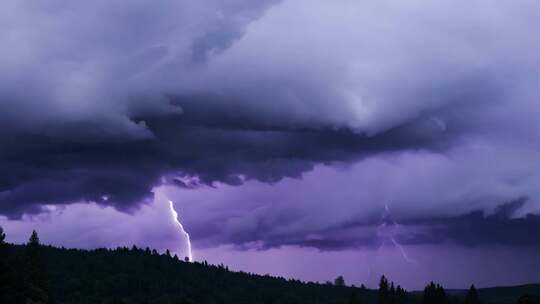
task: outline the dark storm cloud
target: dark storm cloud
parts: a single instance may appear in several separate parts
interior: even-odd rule
[[[311,170],[314,164],[341,161],[352,161],[366,155],[386,151],[395,151],[404,149],[437,148],[437,144],[444,144],[443,137],[432,138],[430,133],[416,133],[418,126],[413,123],[393,129],[372,137],[363,136],[347,130],[289,129],[250,125],[248,121],[242,125],[234,125],[217,119],[209,123],[195,114],[192,119],[189,107],[182,116],[144,120],[146,128],[153,134],[154,138],[123,142],[100,142],[99,137],[82,143],[65,140],[59,141],[42,136],[18,137],[12,141],[11,150],[3,150],[0,203],[3,214],[19,217],[25,211],[39,211],[39,204],[65,204],[77,201],[94,201],[104,204],[109,204],[123,210],[133,209],[138,204],[152,197],[152,188],[163,183],[175,182],[176,178],[187,175],[197,176],[201,183],[210,185],[217,181],[233,185],[241,184],[246,179],[254,179],[264,182],[276,182],[285,177],[300,177],[302,173]]]
[[[499,206],[493,215],[485,215],[483,211],[478,211],[465,215],[448,219],[430,220],[429,225],[433,226],[433,239],[442,241],[447,240],[452,241],[461,245],[471,246],[492,245],[525,245],[540,246],[540,240],[533,236],[535,232],[540,231],[540,215],[536,214],[528,214],[522,217],[513,217],[515,212],[526,203],[526,199],[519,199]]]
[[[392,203],[401,222],[422,221],[433,229],[403,242],[428,243],[449,240],[467,244],[459,225],[471,226],[473,236],[488,242],[508,242],[503,227],[519,234],[526,227],[537,229],[535,215],[524,216],[538,211],[538,187],[539,139],[537,88],[540,66],[537,60],[540,43],[528,33],[538,25],[538,3],[526,0],[519,5],[481,1],[469,3],[411,1],[406,3],[342,1],[201,1],[159,0],[149,5],[147,1],[96,1],[79,4],[50,0],[37,4],[31,1],[7,1],[0,13],[0,42],[6,46],[0,52],[0,213],[12,217],[42,212],[44,205],[92,201],[129,212],[152,197],[152,188],[169,183],[187,188],[199,185],[242,185],[251,180],[273,185],[287,177],[298,178],[322,164],[348,166],[360,162],[367,165],[324,191],[330,199],[352,186],[363,202],[355,207],[348,196],[335,201],[319,199],[324,193],[278,206],[279,210],[240,219],[231,224],[225,210],[214,222],[231,225],[230,230],[216,224],[207,226],[204,212],[188,222],[196,238],[207,239],[214,245],[232,243],[243,247],[261,241],[264,248],[293,244],[328,249],[377,245],[373,229],[362,232],[340,211],[350,208],[352,215],[361,214],[360,224],[381,209],[372,202]],[[490,210],[502,201],[521,196],[528,197],[527,209],[514,218],[494,218],[469,212]],[[306,208],[295,217],[286,215],[309,201],[327,217],[317,218]],[[283,225],[294,226],[307,217],[307,227],[293,227],[285,234],[273,230]],[[384,164],[388,155],[404,158],[390,166]],[[219,208],[244,209],[246,200]],[[487,233],[490,228],[499,235],[491,241]],[[328,201],[342,207],[327,211]],[[469,7],[465,16],[461,7]]]
[[[218,1],[157,1],[150,5],[145,1],[99,1],[75,4],[52,0],[36,3],[25,1],[8,1],[2,5],[2,44],[6,46],[0,54],[0,141],[0,213],[18,217],[24,212],[38,212],[42,204],[65,204],[77,201],[95,201],[128,210],[150,197],[152,187],[159,184],[161,176],[176,167],[168,167],[189,157],[187,152],[177,157],[167,151],[144,122],[135,122],[133,117],[164,116],[176,116],[183,111],[164,97],[171,83],[181,82],[194,63],[203,64],[205,59],[224,50],[240,37],[246,25],[261,15],[275,1],[233,1],[223,4]]]
[[[515,213],[526,204],[527,199],[518,199],[498,206],[493,214],[486,214],[481,209],[463,215],[431,218],[427,217],[412,219],[402,222],[392,222],[383,227],[384,220],[375,217],[368,220],[351,220],[329,227],[298,231],[278,228],[287,227],[302,218],[303,214],[293,211],[285,211],[268,214],[268,209],[253,213],[244,223],[238,221],[231,225],[225,220],[212,219],[203,226],[192,225],[191,235],[197,240],[205,240],[209,243],[200,242],[204,246],[215,246],[223,244],[232,244],[241,249],[267,249],[285,246],[294,246],[314,248],[324,251],[345,250],[359,248],[367,248],[376,249],[386,244],[393,246],[391,237],[402,245],[428,245],[455,244],[469,247],[482,246],[515,246],[536,247],[540,246],[540,240],[530,234],[540,230],[540,215],[530,214],[520,217],[514,217]],[[243,229],[236,229],[243,226]]]

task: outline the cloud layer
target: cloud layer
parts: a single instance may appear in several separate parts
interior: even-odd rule
[[[539,43],[530,30],[538,27],[540,10],[538,2],[505,3],[452,1],[395,3],[391,1],[364,2],[352,1],[329,2],[300,0],[272,1],[179,1],[99,1],[72,4],[54,0],[37,3],[9,0],[0,14],[0,43],[7,46],[0,53],[0,213],[11,218],[46,212],[45,206],[92,202],[134,213],[142,204],[152,201],[153,189],[165,184],[189,189],[198,203],[224,191],[228,194],[209,205],[201,204],[187,221],[201,245],[245,245],[260,242],[263,248],[297,245],[329,250],[373,245],[375,232],[363,229],[375,223],[384,205],[390,205],[397,219],[413,231],[402,240],[411,244],[451,241],[467,245],[484,243],[538,245],[534,240],[512,236],[538,230],[539,193],[540,105],[535,91],[540,80]],[[514,213],[501,218],[496,207],[513,202],[522,202]],[[471,227],[473,232],[464,238],[461,227]],[[251,188],[267,187],[250,198]]]

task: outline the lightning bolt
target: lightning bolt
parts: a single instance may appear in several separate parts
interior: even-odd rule
[[[186,238],[188,256],[189,261],[193,261],[193,257],[191,243],[190,236],[184,228],[182,224],[178,219],[178,214],[174,207],[173,201],[169,200],[169,205],[170,209],[173,219],[177,224],[182,232],[183,233],[185,234]]]
[[[406,262],[410,263],[414,263],[415,261],[409,258],[405,250],[401,244],[399,244],[392,236],[391,240],[394,245],[398,248],[402,256]]]
[[[409,263],[415,263],[415,261],[409,257],[404,248],[395,238],[396,231],[401,226],[393,220],[390,216],[390,212],[389,208],[387,204],[385,204],[385,211],[382,217],[382,222],[379,227],[380,234],[385,238],[389,239],[390,241],[399,251],[404,260]],[[381,233],[382,231],[390,229],[391,230],[384,233]]]
[[[391,218],[389,206],[385,204],[384,206],[384,210],[376,230],[376,236],[380,242],[373,252],[374,255],[369,258],[370,262],[366,263],[367,269],[367,281],[373,282],[377,285],[379,277],[375,277],[378,273],[377,266],[381,252],[381,250],[385,244],[394,247],[406,263],[413,264],[417,264],[419,263],[410,257],[404,247],[396,240],[396,236],[398,233],[401,226]]]

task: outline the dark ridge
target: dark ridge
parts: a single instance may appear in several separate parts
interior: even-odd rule
[[[329,282],[325,283],[303,282],[298,280],[272,276],[230,271],[226,265],[212,265],[205,262],[189,262],[166,253],[160,254],[154,250],[136,248],[98,249],[88,250],[57,248],[50,246],[41,246],[41,251],[48,279],[48,287],[54,303],[94,304],[99,303],[146,303],[151,304],[172,303],[234,303],[238,304],[273,303],[350,303],[353,298],[366,304],[375,301],[376,291],[348,286],[337,286]],[[25,256],[26,246],[6,244],[10,261],[16,261],[17,257]],[[11,263],[17,269],[18,263]]]
[[[150,249],[120,247],[115,249],[101,249],[88,250],[59,248],[40,245],[36,233],[26,245],[3,244],[0,249],[0,304],[18,303],[21,298],[47,299],[34,303],[55,304],[191,304],[216,304],[220,303],[249,304],[301,304],[305,303],[324,304],[455,304],[496,304],[537,303],[540,293],[540,284],[534,284],[510,287],[502,287],[462,290],[446,290],[438,284],[430,283],[423,292],[418,291],[409,293],[383,276],[378,291],[363,287],[347,286],[343,277],[338,277],[334,282],[318,283],[250,273],[230,271],[226,265],[212,265],[205,262],[191,262],[166,252],[162,254]],[[471,290],[477,300],[471,300]],[[13,297],[5,296],[14,293]]]

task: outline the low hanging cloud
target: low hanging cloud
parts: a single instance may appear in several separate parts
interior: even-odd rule
[[[453,151],[447,156],[427,152],[389,153],[373,156],[346,168],[337,169],[329,166],[317,166],[300,180],[287,178],[272,185],[254,181],[247,182],[241,187],[220,184],[215,188],[201,186],[196,189],[167,188],[167,196],[182,203],[185,224],[189,229],[197,247],[209,247],[232,245],[240,249],[262,249],[279,248],[290,245],[324,250],[377,249],[388,233],[380,230],[383,223],[382,215],[387,205],[395,222],[389,229],[393,238],[405,246],[428,244],[443,246],[450,244],[469,247],[484,246],[515,246],[532,249],[540,245],[527,231],[540,230],[538,210],[538,178],[514,183],[506,172],[520,166],[517,162],[507,167],[487,167],[494,161],[486,158],[486,151],[473,148],[466,151]],[[464,155],[471,158],[468,163],[454,159]],[[519,174],[532,174],[532,169],[526,169]],[[518,197],[523,193],[530,193],[530,197]]]
[[[79,4],[51,0],[43,2],[7,1],[1,13],[0,43],[7,46],[0,51],[0,214],[19,219],[23,214],[45,212],[43,206],[92,201],[131,213],[153,197],[152,189],[161,185],[191,186],[182,179],[193,176],[201,186],[243,185],[250,180],[273,185],[286,178],[301,178],[321,165],[348,167],[363,163],[359,170],[378,170],[369,163],[397,154],[410,179],[418,182],[416,191],[401,191],[400,184],[380,178],[379,188],[369,178],[377,172],[369,171],[357,191],[375,193],[368,198],[400,206],[397,211],[399,219],[421,221],[442,217],[459,218],[477,210],[488,211],[503,203],[523,197],[528,198],[517,217],[538,211],[538,149],[540,104],[536,96],[540,63],[536,60],[540,44],[529,32],[538,26],[539,3],[532,1],[494,4],[490,1],[427,3],[413,0],[406,3],[342,1],[332,2],[297,0],[273,1],[201,1],[161,0],[150,3],[143,1],[97,1]],[[319,223],[305,233],[324,231],[326,223]],[[240,229],[247,241],[257,241],[256,235]],[[336,217],[337,226],[351,219]],[[451,219],[440,224],[454,227]],[[286,238],[274,242],[287,245]],[[404,195],[393,197],[392,190]],[[376,207],[365,212],[376,213]]]

